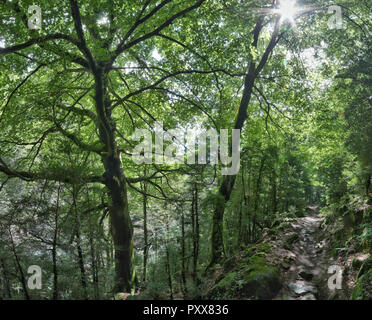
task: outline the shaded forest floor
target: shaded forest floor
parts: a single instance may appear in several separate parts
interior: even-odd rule
[[[361,252],[355,252],[345,255],[334,250],[335,239],[343,232],[339,224],[335,223],[326,224],[317,206],[308,206],[306,216],[297,218],[285,218],[266,231],[261,241],[257,244],[244,249],[237,255],[226,260],[223,266],[215,270],[214,278],[215,282],[211,290],[207,293],[206,298],[219,299],[263,299],[286,300],[346,300],[350,298],[356,285],[357,276],[361,265],[369,259],[369,255]],[[341,288],[332,288],[332,284],[336,285],[336,277],[338,273],[340,281]]]

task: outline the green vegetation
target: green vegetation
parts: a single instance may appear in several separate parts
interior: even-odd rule
[[[371,300],[372,298],[372,259],[370,259],[365,262],[364,263],[361,267],[357,277],[357,282],[351,297],[351,300]]]
[[[291,228],[296,221],[311,214],[310,206],[319,206],[323,221],[324,254],[346,261],[352,255],[372,255],[372,17],[368,1],[341,0],[336,3],[342,8],[342,29],[330,28],[328,8],[335,3],[330,0],[296,1],[302,11],[292,17],[280,10],[280,1],[184,0],[100,0],[38,1],[42,15],[41,29],[29,29],[31,1],[2,0],[0,7],[0,299],[194,299],[207,297],[217,299],[273,299],[282,288],[283,272],[270,258],[274,253],[287,254],[286,270],[297,261],[290,254],[295,249],[301,250],[301,234]],[[224,129],[228,130],[231,154],[232,129],[240,130],[240,171],[224,175],[226,164],[212,162],[213,140],[208,138],[206,161],[197,147],[202,146],[202,133],[212,129],[219,133]],[[154,129],[161,123],[164,129],[164,149],[176,145],[180,153],[185,150],[195,154],[196,163],[188,163],[182,154],[181,161],[157,163],[158,150],[151,145],[152,160],[138,164],[132,158],[146,151],[138,151],[139,140],[133,136],[137,129],[149,130],[154,144],[161,134]],[[353,299],[370,299],[371,265],[352,256],[351,279],[360,267],[365,271],[357,277]],[[42,269],[42,289],[31,289],[28,284],[30,265]],[[196,139],[195,151],[176,130]]]

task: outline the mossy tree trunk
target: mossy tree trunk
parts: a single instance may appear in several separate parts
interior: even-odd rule
[[[99,127],[100,139],[104,147],[101,157],[103,165],[105,169],[104,178],[104,183],[108,189],[108,193],[111,201],[109,211],[112,229],[112,237],[114,245],[115,254],[115,292],[130,292],[134,286],[135,274],[133,264],[134,255],[132,242],[133,234],[133,229],[131,220],[129,214],[127,188],[126,180],[115,135],[115,124],[111,116],[111,103],[108,93],[107,73],[105,66],[96,65],[93,71],[95,80],[95,97],[96,111],[99,122]]]

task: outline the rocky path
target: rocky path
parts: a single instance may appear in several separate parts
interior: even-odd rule
[[[287,264],[284,268],[287,269],[283,274],[283,286],[276,299],[279,300],[307,300],[330,299],[332,293],[328,288],[328,279],[331,275],[328,272],[328,268],[333,265],[338,264],[329,255],[325,249],[326,243],[320,240],[322,233],[321,224],[323,219],[318,214],[318,208],[315,206],[307,208],[309,213],[306,217],[298,218],[287,231],[286,240],[284,246],[285,256]]]

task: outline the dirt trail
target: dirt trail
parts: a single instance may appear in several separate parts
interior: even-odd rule
[[[308,207],[309,214],[305,217],[299,218],[291,224],[290,233],[294,240],[291,244],[291,248],[286,248],[286,256],[288,263],[287,271],[283,273],[283,286],[275,300],[305,300],[332,299],[332,293],[328,288],[328,278],[332,275],[328,273],[328,268],[333,265],[337,265],[337,261],[330,257],[325,241],[321,241],[322,235],[321,225],[323,220],[318,214],[318,209],[315,205]]]

